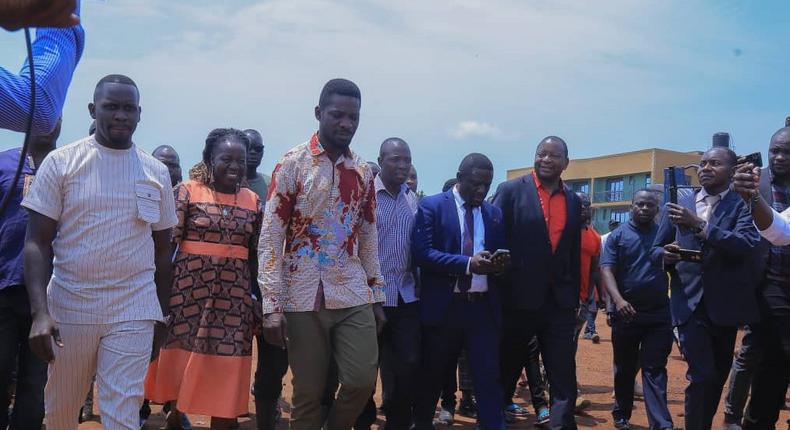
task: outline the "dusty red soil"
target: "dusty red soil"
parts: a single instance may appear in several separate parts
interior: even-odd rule
[[[583,414],[577,416],[577,424],[581,428],[613,429],[611,411],[612,405],[612,375],[610,330],[605,324],[603,316],[599,314],[598,327],[601,338],[601,344],[594,344],[586,340],[581,341],[577,358],[578,376],[583,396],[592,402]],[[669,405],[676,428],[683,428],[683,393],[686,386],[685,374],[686,365],[675,347],[669,361]],[[637,400],[632,421],[633,429],[647,429],[647,421],[643,402]],[[254,430],[254,406],[251,401],[250,406],[251,416],[240,419],[240,427],[244,430]],[[190,416],[194,429],[209,429],[209,418],[202,416]],[[452,428],[463,429],[474,429],[473,421],[456,415],[456,423]],[[158,429],[163,422],[161,414],[154,413],[145,428],[151,430]],[[535,417],[531,416],[524,421],[509,427],[515,429],[532,429],[531,421]],[[779,429],[788,428],[786,422],[790,417],[790,411],[784,410],[777,425]],[[79,430],[93,430],[102,428],[100,424],[92,422],[79,425]],[[285,379],[285,400],[290,399],[290,374]],[[713,424],[715,430],[722,422],[722,405]],[[286,429],[288,412],[286,411],[279,428]],[[378,424],[383,429],[383,418],[380,414]],[[377,392],[377,405],[380,400]],[[154,407],[155,412],[160,408]]]

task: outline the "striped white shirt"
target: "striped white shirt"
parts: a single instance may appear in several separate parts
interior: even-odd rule
[[[386,298],[384,306],[391,307],[397,307],[399,295],[406,304],[416,301],[415,281],[411,259],[411,239],[417,208],[417,199],[404,183],[396,197],[392,196],[386,189],[378,175],[374,181],[376,192],[376,222],[378,234],[378,252],[381,271],[385,284],[385,294]]]
[[[75,324],[103,324],[137,320],[160,320],[162,316],[154,281],[154,248],[152,232],[172,228],[177,222],[174,199],[167,168],[161,162],[134,146],[126,150],[111,149],[98,144],[92,136],[52,151],[39,168],[36,179],[21,205],[58,222],[57,234],[53,242],[53,273],[47,290],[50,313],[56,321]]]

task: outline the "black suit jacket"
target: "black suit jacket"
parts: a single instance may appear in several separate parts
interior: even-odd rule
[[[492,202],[502,210],[506,236],[511,253],[512,263],[511,268],[506,277],[502,290],[502,298],[505,309],[535,310],[543,306],[547,301],[552,300],[561,308],[576,308],[579,304],[580,279],[581,203],[575,193],[563,184],[567,210],[566,223],[556,251],[553,252],[534,177],[530,174],[505,182],[499,186]]]
[[[737,193],[730,191],[716,207],[708,222],[708,234],[706,239],[701,239],[691,231],[677,227],[670,222],[666,210],[663,215],[656,238],[652,257],[657,264],[663,260],[663,246],[676,240],[681,248],[703,251],[702,263],[679,262],[668,270],[671,276],[671,311],[674,325],[683,325],[703,300],[708,317],[717,325],[733,327],[755,322],[759,319],[756,297],[756,286],[761,274],[759,268],[764,257],[759,251],[760,237],[745,203]],[[678,203],[696,213],[695,203],[697,191],[679,196]]]

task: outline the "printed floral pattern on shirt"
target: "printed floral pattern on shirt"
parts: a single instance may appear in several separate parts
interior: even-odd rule
[[[268,195],[259,245],[259,283],[261,287],[264,313],[315,311],[318,296],[322,291],[325,307],[329,309],[345,308],[384,301],[383,282],[379,268],[377,233],[375,222],[375,191],[372,171],[366,163],[349,150],[334,163],[329,159],[319,141],[316,133],[309,141],[289,150],[274,169]]]

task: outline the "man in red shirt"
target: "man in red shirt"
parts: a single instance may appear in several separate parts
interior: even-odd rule
[[[592,300],[597,293],[598,299],[602,298],[599,280],[598,260],[600,253],[600,245],[601,241],[599,233],[591,226],[591,204],[590,199],[585,193],[577,193],[581,201],[581,220],[582,224],[581,235],[580,287],[580,299],[579,312],[577,316],[576,337],[578,338],[590,312],[595,312],[596,301]]]

